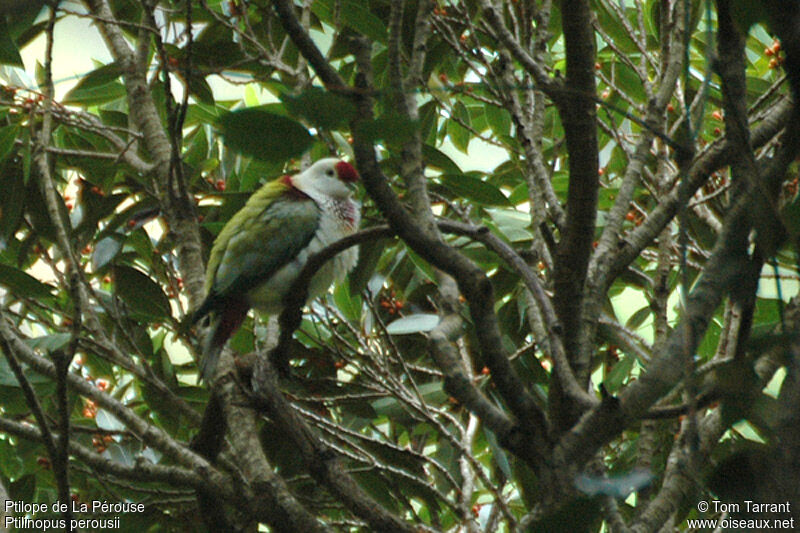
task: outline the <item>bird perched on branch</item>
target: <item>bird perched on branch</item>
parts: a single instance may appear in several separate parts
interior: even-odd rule
[[[227,341],[242,323],[250,308],[269,314],[277,314],[281,311],[286,293],[304,266],[309,256],[336,241],[355,232],[360,222],[360,204],[352,197],[359,175],[350,163],[333,158],[325,158],[316,162],[304,171],[294,175],[287,175],[266,184],[251,196],[243,208],[232,217],[216,238],[208,261],[206,277],[206,298],[190,319],[193,324],[210,315],[210,326],[202,350],[200,365],[201,378],[207,381],[213,376],[219,354]],[[325,292],[333,281],[341,281],[356,264],[358,248],[349,248],[324,265],[312,279],[308,292],[310,298]]]

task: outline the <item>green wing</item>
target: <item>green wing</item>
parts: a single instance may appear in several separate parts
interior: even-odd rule
[[[251,197],[243,208],[231,218],[217,237],[209,259],[206,283],[208,307],[215,308],[214,302],[242,295],[270,278],[275,272],[295,258],[299,252],[309,244],[319,225],[320,211],[315,202],[308,197],[296,195],[283,183],[276,181],[265,185]]]

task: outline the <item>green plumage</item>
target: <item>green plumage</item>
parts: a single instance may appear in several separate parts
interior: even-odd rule
[[[321,212],[315,202],[279,179],[266,184],[251,196],[243,208],[233,216],[218,235],[213,245],[207,267],[206,284],[206,299],[193,315],[192,323],[210,314],[212,319],[204,347],[201,368],[203,379],[209,379],[219,353],[228,337],[241,323],[249,307],[254,306],[270,314],[279,311],[280,297],[271,305],[257,305],[247,294],[257,289],[266,293],[283,294],[280,290],[271,290],[269,280],[279,270],[294,260],[313,238],[318,227]]]
[[[314,202],[278,180],[266,184],[253,195],[242,209],[234,215],[219,234],[212,248],[207,268],[206,290],[209,298],[219,299],[243,294],[270,278],[276,271],[294,258],[309,243],[319,226],[320,210]]]

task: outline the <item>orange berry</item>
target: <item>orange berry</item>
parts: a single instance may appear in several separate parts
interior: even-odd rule
[[[625,216],[626,220],[631,221],[633,221],[636,217],[636,215],[634,211],[629,211]]]
[[[92,251],[91,245],[87,244],[81,251],[82,254],[87,255],[85,254],[90,254]]]
[[[765,55],[769,57],[774,55],[774,52],[772,48],[765,48],[764,51],[764,55]]]
[[[137,224],[136,220],[132,219],[128,220],[127,224],[129,228],[133,228]]]
[[[448,77],[446,73],[441,73],[438,75],[438,79],[443,83],[447,83],[448,81]]]
[[[607,89],[601,93],[601,98],[605,100],[609,98],[610,96],[610,91]]]
[[[104,391],[108,389],[109,385],[109,381],[105,379],[101,378],[97,379],[95,383],[98,389],[102,391]]]
[[[219,191],[225,191],[226,187],[226,184],[224,180],[218,180],[215,185],[215,188]]]
[[[598,62],[596,62],[594,66],[595,70],[601,70],[602,67],[600,63]]]
[[[780,41],[776,39],[776,40],[773,41],[772,49],[774,53],[778,53],[781,49],[781,45]]]
[[[334,363],[334,367],[337,369],[341,369],[345,367],[345,363],[342,361],[337,361]]]
[[[102,278],[103,283],[107,283],[107,284],[112,282],[112,280],[111,276],[107,276],[109,275],[105,276],[104,275],[103,280]]]
[[[721,133],[721,129],[718,127],[717,126],[714,130],[714,134],[715,136],[719,136]]]
[[[605,169],[602,167],[601,166],[598,170],[598,174],[599,176],[603,176],[605,173]]]
[[[779,62],[776,58],[772,58],[769,62],[769,68],[772,69],[776,68],[779,64]]]
[[[490,369],[486,366],[484,366],[481,370],[481,374],[485,376],[491,375],[490,374]]]
[[[667,111],[670,112],[674,112],[675,110],[674,104],[670,103],[667,106]]]
[[[722,114],[719,110],[715,110],[712,114],[712,117],[716,120],[720,121],[723,117]]]

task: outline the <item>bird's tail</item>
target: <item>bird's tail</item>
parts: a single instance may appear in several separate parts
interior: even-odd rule
[[[249,308],[246,304],[238,305],[234,303],[216,312],[211,314],[211,321],[203,342],[201,358],[199,362],[200,380],[210,382],[214,375],[219,356],[227,341],[241,325],[245,318]]]
[[[213,316],[205,337],[202,344],[202,350],[199,362],[199,381],[204,381],[208,384],[213,376],[220,353],[227,339],[219,339],[220,326],[222,321],[221,316]]]

